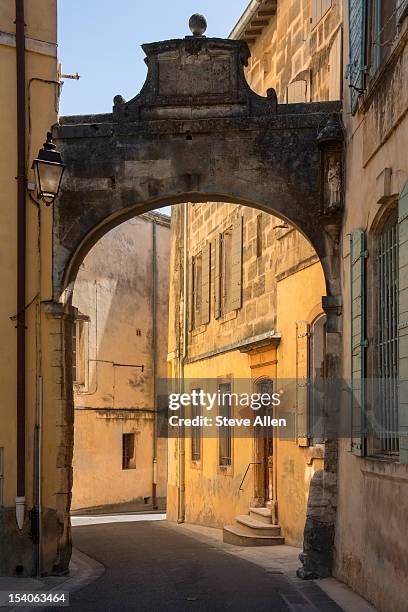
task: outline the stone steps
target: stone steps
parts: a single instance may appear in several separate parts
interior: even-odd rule
[[[281,531],[280,526],[276,525],[269,524],[256,520],[252,517],[247,515],[242,515],[235,518],[238,527],[242,530],[252,535],[279,536],[281,535]]]
[[[263,508],[250,508],[249,512],[249,516],[252,517],[257,520],[267,524],[272,524],[272,512],[270,508],[266,508],[262,507]]]
[[[268,546],[281,545],[285,543],[285,539],[281,534],[281,529],[279,525],[272,525],[272,513],[270,508],[250,508],[249,514],[237,516],[235,520],[236,524],[232,525],[228,525],[223,528],[223,541],[232,544],[239,546]]]
[[[234,545],[250,547],[251,546],[268,546],[281,545],[285,543],[284,537],[271,535],[252,535],[237,526],[232,525],[228,525],[223,528],[223,541]]]

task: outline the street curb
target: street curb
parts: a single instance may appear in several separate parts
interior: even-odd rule
[[[65,577],[61,578],[61,582],[52,588],[47,588],[47,577],[43,578],[44,585],[38,589],[43,592],[54,593],[68,592],[70,594],[79,590],[85,587],[102,576],[105,571],[105,567],[99,562],[77,549],[73,549],[69,569],[69,574]],[[38,607],[40,606],[30,607],[24,607],[25,612],[40,612],[54,606]],[[19,606],[11,608],[1,608],[6,612],[17,612],[21,610],[23,606]]]

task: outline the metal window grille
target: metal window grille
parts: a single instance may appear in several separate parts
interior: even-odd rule
[[[219,427],[219,465],[223,467],[231,466],[232,460],[232,428],[226,424]],[[220,401],[219,408],[219,413],[221,417],[231,418],[231,383],[224,383],[219,386]]]
[[[131,433],[127,433],[122,435],[122,469],[135,469],[135,434]]]
[[[191,431],[191,457],[193,461],[201,461],[201,436],[202,434],[200,426],[192,426]],[[191,415],[193,419],[197,417],[201,416],[201,406],[192,404],[191,409]],[[199,393],[200,389],[196,389],[197,393]]]
[[[377,419],[379,423],[379,430],[376,434],[380,447],[379,451],[386,454],[393,454],[399,452],[398,427],[398,226],[395,218],[392,222],[387,225],[379,239],[377,266],[378,266],[378,328],[377,337],[379,384],[378,405],[379,413]]]

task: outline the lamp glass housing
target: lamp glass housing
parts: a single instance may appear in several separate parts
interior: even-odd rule
[[[62,177],[64,170],[64,166],[58,163],[44,161],[37,159],[34,163],[34,167],[37,190],[40,197],[47,203],[52,203],[59,191]]]

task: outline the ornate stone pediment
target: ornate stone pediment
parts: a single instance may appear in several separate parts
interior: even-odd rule
[[[247,43],[240,41],[191,36],[184,39],[171,40],[143,45],[148,69],[147,79],[140,93],[127,103],[120,95],[114,98],[114,116],[116,120],[137,121],[157,119],[191,119],[252,116],[266,115],[276,111],[276,98],[271,91],[267,97],[259,96],[249,88],[244,75],[244,67],[247,63],[250,53]]]

